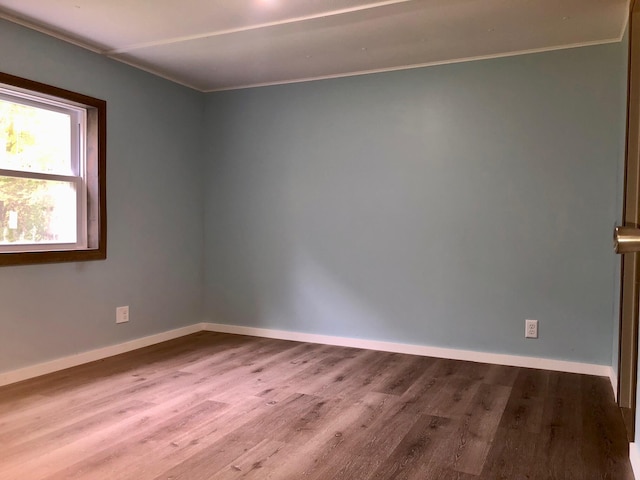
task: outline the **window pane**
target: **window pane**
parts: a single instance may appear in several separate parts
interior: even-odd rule
[[[76,215],[77,201],[75,184],[71,182],[17,178],[0,176],[0,244],[35,244],[58,243],[77,243],[77,222]]]
[[[72,174],[71,155],[71,128],[70,115],[41,108],[15,103],[0,98],[0,168],[47,173],[64,174]]]

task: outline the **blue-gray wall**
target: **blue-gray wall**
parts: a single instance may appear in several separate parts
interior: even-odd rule
[[[305,332],[608,364],[612,362],[617,259],[612,252],[611,230],[619,215],[619,173],[622,167],[624,120],[623,80],[626,68],[621,44],[606,45],[367,76],[209,94],[206,103],[205,308],[209,321]],[[540,320],[540,339],[524,340],[524,319]]]
[[[108,188],[108,257],[107,261],[0,268],[0,372],[152,334],[202,321],[203,249],[203,203],[201,183],[204,95],[84,50],[0,20],[0,70],[104,99],[108,101]],[[130,304],[131,323],[115,325],[115,307]]]
[[[615,355],[616,260],[611,251],[611,229],[618,217],[624,129],[624,46],[616,44],[400,72],[203,95],[15,25],[0,21],[0,70],[108,100],[108,259],[103,262],[0,268],[0,372],[206,320],[299,331],[610,364]],[[540,340],[523,340],[524,318],[540,319]],[[131,323],[115,326],[115,306],[131,305]]]

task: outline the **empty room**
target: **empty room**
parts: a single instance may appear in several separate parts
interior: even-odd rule
[[[640,225],[640,6],[626,0],[387,0],[161,0],[134,2],[115,0],[0,0],[0,478],[9,480],[458,479],[640,479],[639,422],[636,415]]]

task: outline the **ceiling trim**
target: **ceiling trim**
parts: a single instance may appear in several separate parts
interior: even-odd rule
[[[47,35],[72,44],[99,54],[104,55],[105,51],[71,36],[62,33],[53,29],[41,26],[33,22],[23,18],[0,11],[0,18]]]
[[[360,71],[347,73],[313,77],[308,77],[292,80],[261,83],[230,87],[226,88],[199,90],[205,93],[211,93],[225,91],[281,85],[291,84],[322,80],[342,78],[363,75],[407,70],[434,66],[445,65],[493,59],[532,54],[577,48],[618,43],[622,40],[622,36],[616,38],[557,46],[486,55],[417,64]]]
[[[204,93],[206,93],[206,90],[204,90],[191,84],[179,79],[159,70],[140,65],[122,58],[120,58],[113,56],[107,55],[103,53],[104,57],[118,62],[148,73],[172,82],[185,87]]]
[[[206,38],[210,38],[220,36],[278,26],[304,22],[312,20],[336,16],[383,7],[396,4],[408,3],[416,0],[386,0],[353,7],[333,10],[275,21],[222,30],[217,30],[203,33],[134,44],[105,52],[109,55],[125,53],[145,48],[167,45]]]
[[[154,75],[183,86],[204,93],[209,93],[307,82],[389,72],[476,61],[561,50],[621,42],[628,25],[629,19],[628,13],[625,21],[617,38],[565,45],[518,51],[433,62],[344,73],[282,81],[269,82],[222,88],[203,89],[178,79],[164,72],[140,65],[115,56],[115,52],[120,52],[121,50],[107,51],[50,28],[40,26],[26,19],[0,11],[0,18],[85,49],[100,55]],[[413,1],[414,0],[388,0],[350,9],[336,10],[333,16],[354,11]],[[257,25],[245,29],[248,30],[298,21],[304,21],[314,17],[310,16],[290,19],[278,23]],[[204,34],[193,38],[201,38],[211,34]],[[223,31],[220,35],[228,34],[230,31]],[[326,14],[318,14],[317,17],[323,17]]]
[[[203,90],[167,74],[160,71],[141,66],[117,57],[110,56],[106,51],[54,30],[40,26],[27,20],[0,11],[0,19],[8,21],[57,39],[74,45],[100,55],[154,75],[169,81],[197,91],[204,92]]]

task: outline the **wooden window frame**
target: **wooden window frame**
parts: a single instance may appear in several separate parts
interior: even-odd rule
[[[86,110],[86,180],[87,198],[86,205],[87,247],[79,249],[8,252],[0,252],[0,266],[7,266],[100,260],[106,259],[107,253],[106,177],[106,101],[53,86],[0,72],[0,83],[28,91],[33,94],[79,105]]]

